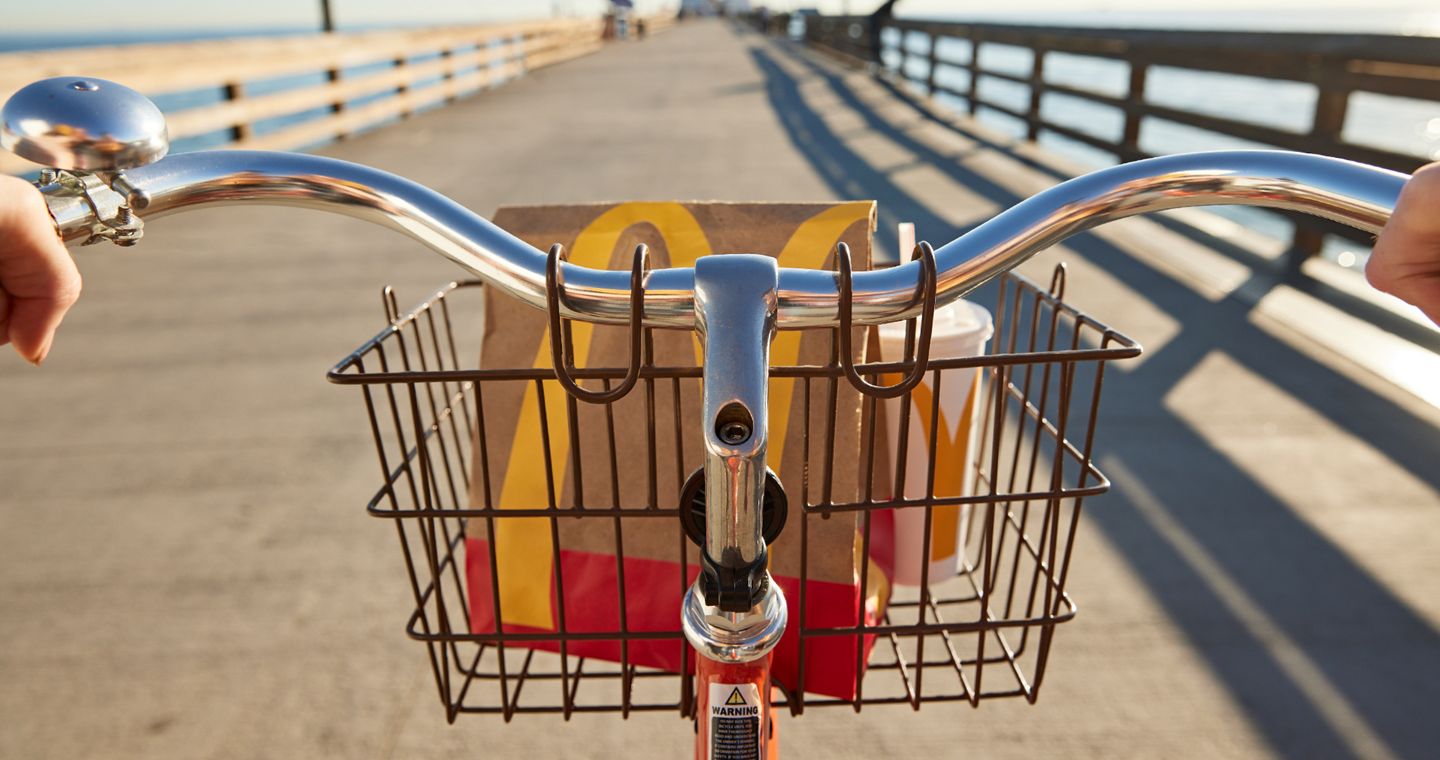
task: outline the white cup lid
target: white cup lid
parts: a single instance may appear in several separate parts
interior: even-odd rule
[[[935,359],[978,354],[994,332],[991,313],[983,306],[962,299],[935,310],[935,321],[932,331],[931,354]],[[879,328],[882,360],[898,360],[903,349],[905,336],[905,322],[882,324]]]

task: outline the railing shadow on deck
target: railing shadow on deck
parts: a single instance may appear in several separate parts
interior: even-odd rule
[[[1182,326],[1181,332],[1148,358],[1140,372],[1114,372],[1106,389],[1115,401],[1107,416],[1105,452],[1137,474],[1117,481],[1117,490],[1095,504],[1090,515],[1280,756],[1299,758],[1365,753],[1376,745],[1400,757],[1430,757],[1436,742],[1435,726],[1426,706],[1440,702],[1440,634],[1376,579],[1166,405],[1166,397],[1211,354],[1222,354],[1337,425],[1344,433],[1367,442],[1421,482],[1440,490],[1440,436],[1432,425],[1251,325],[1249,304],[1232,297],[1214,304],[1106,241],[1087,234],[1066,243],[1133,291],[1162,306]],[[839,196],[878,199],[883,225],[912,220],[929,239],[945,239],[959,232],[851,150],[801,94],[800,80],[787,69],[801,67],[803,78],[816,77],[871,129],[990,201],[1006,207],[1022,199],[899,130],[855,95],[840,76],[793,47],[756,45],[751,56],[764,77],[769,101],[795,145]],[[1319,694],[1236,608],[1191,559],[1161,538],[1143,514],[1157,505],[1249,598],[1331,687]],[[1334,695],[1342,695],[1338,719]]]

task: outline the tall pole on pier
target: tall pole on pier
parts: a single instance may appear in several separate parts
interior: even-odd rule
[[[334,32],[335,30],[331,5],[331,0],[321,0],[322,20],[322,30],[327,33]]]

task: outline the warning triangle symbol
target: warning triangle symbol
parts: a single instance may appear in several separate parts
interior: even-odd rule
[[[725,700],[725,705],[745,705],[746,703],[744,698],[738,688],[733,689],[731,695]]]

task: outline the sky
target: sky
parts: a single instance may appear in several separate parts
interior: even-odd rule
[[[246,0],[237,3],[220,0],[129,0],[123,13],[115,13],[115,0],[3,0],[5,23],[0,34],[72,31],[75,18],[104,18],[105,27],[123,30],[150,30],[240,27],[296,27],[319,26],[319,0]],[[569,15],[596,16],[607,4],[607,0],[414,0],[405,4],[391,0],[331,0],[339,27],[356,26],[475,23]],[[1160,11],[1254,10],[1257,6],[1256,0],[1007,0],[1002,6],[1007,12]],[[1404,8],[1435,8],[1436,0],[1268,0],[1261,7],[1268,11],[1312,12],[1317,9]],[[966,0],[902,0],[898,9],[901,15],[958,14],[968,11],[995,12],[997,5]],[[814,6],[827,13],[868,13],[879,0],[751,0],[754,5],[766,4],[779,10]],[[679,0],[636,0],[642,13],[678,6]]]

